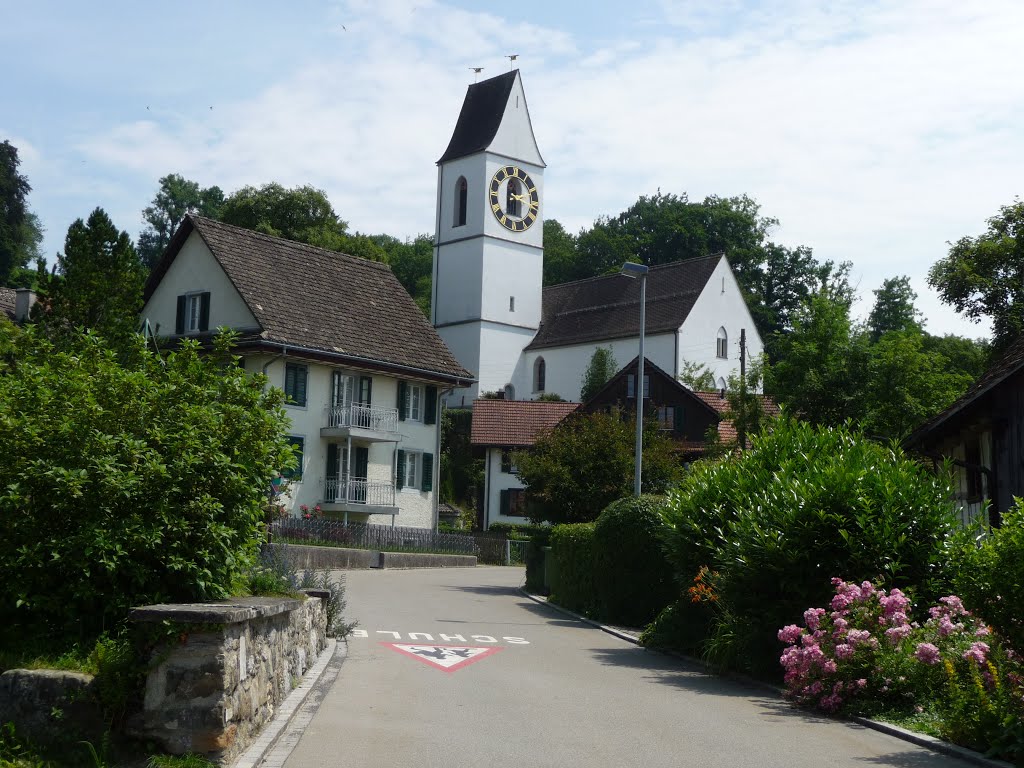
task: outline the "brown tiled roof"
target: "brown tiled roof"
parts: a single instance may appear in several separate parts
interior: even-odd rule
[[[720,391],[693,391],[695,395],[718,412],[721,417],[729,408],[728,399],[722,396]],[[733,422],[723,419],[719,422],[718,429],[719,436],[723,443],[735,442],[738,438],[738,434]],[[757,396],[761,403],[762,409],[766,416],[775,417],[781,414],[781,410],[776,402],[769,396],[761,394]]]
[[[16,293],[13,288],[0,287],[0,313],[6,315],[9,319],[13,321],[15,317]]]
[[[473,402],[471,444],[483,446],[521,447],[531,446],[542,433],[552,428],[578,407],[578,403],[542,401],[513,401],[480,399]]]
[[[950,419],[967,409],[983,396],[1014,374],[1024,369],[1024,336],[1021,336],[1007,348],[1003,355],[974,382],[962,396],[944,410],[920,426],[904,439],[904,445],[915,446],[927,439],[930,433],[938,429]]]
[[[472,381],[472,375],[461,366],[387,265],[260,233],[197,216],[187,216],[147,283],[145,297],[147,301],[189,235],[197,231],[238,291],[260,325],[259,340],[312,351],[355,362],[373,363],[412,369],[447,380]]]
[[[636,336],[639,330],[640,281],[617,273],[544,288],[542,296],[542,316],[539,331],[526,349],[537,349]],[[675,331],[683,324],[697,299],[724,255],[719,254],[651,267],[647,277],[645,326],[647,335]]]

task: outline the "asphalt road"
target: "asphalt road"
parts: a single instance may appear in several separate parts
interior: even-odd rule
[[[762,689],[711,676],[672,657],[647,651],[523,597],[518,591],[524,575],[520,568],[482,568],[347,572],[348,618],[360,621],[339,674],[286,762],[286,768],[321,768],[325,766],[408,766],[448,768],[473,765],[542,767],[777,766],[781,768],[836,766],[915,768],[961,768],[967,764],[863,727],[808,715]]]

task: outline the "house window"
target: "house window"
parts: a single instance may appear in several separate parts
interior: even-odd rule
[[[468,195],[468,185],[465,177],[460,177],[456,183],[455,190],[454,220],[453,225],[455,227],[465,226],[467,219]]]
[[[534,368],[534,392],[541,392],[545,390],[546,366],[544,359],[540,357],[535,361]]]
[[[305,407],[307,403],[307,390],[308,368],[306,365],[287,363],[285,371],[285,384],[284,389],[290,405]]]
[[[418,451],[398,450],[396,460],[396,485],[398,489],[406,488],[424,491],[431,491],[433,486],[433,454]]]
[[[304,438],[299,436],[287,436],[286,440],[293,448],[294,454],[296,458],[296,464],[294,467],[280,471],[283,478],[291,480],[302,480],[302,474],[304,455]]]
[[[527,514],[524,489],[506,489],[501,491],[500,508],[500,514],[506,516],[526,517]]]
[[[424,390],[423,386],[415,384],[410,384],[407,390],[408,396],[407,419],[414,421],[422,421],[423,417],[423,412]]]
[[[974,502],[982,500],[982,473],[980,469],[981,461],[981,448],[979,438],[972,437],[965,441],[964,450],[964,463],[968,465],[965,469],[966,479],[966,492],[968,501]]]
[[[513,449],[502,449],[501,456],[501,472],[508,474],[518,474],[518,469],[513,460]]]
[[[636,398],[636,393],[635,381],[636,377],[635,374],[627,374],[627,398]],[[646,399],[650,397],[650,376],[645,374],[644,377],[644,386],[643,397]]]
[[[437,404],[438,399],[436,386],[417,384],[400,379],[398,383],[398,391],[397,404],[399,421],[411,420],[420,421],[427,425],[437,424]]]
[[[717,357],[721,359],[727,359],[728,355],[728,338],[726,330],[722,326],[718,331],[716,345],[716,349]]]
[[[210,292],[195,292],[177,296],[177,303],[175,325],[175,333],[179,334],[203,332],[207,331],[209,326]]]
[[[671,431],[675,428],[675,419],[676,407],[672,406],[659,406],[657,409],[657,418],[659,429]]]
[[[514,313],[515,309],[515,298],[514,296],[510,296],[509,303],[509,311]]]

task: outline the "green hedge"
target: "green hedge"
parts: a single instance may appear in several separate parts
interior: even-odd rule
[[[545,525],[521,524],[502,522],[494,522],[488,528],[488,532],[500,532],[505,534],[509,540],[524,540],[531,539],[536,536],[541,536],[546,537],[550,531],[550,526]]]
[[[646,495],[639,497],[629,497],[613,502],[601,514],[595,523],[594,544],[594,576],[599,612],[604,620],[632,627],[643,627],[678,596],[679,591],[673,578],[673,571],[663,551],[662,541],[666,526],[659,511],[666,500],[661,496]]]
[[[548,526],[538,526],[531,538],[527,548],[526,561],[526,581],[525,586],[528,591],[540,594],[545,594],[549,591],[545,584],[545,550],[549,545],[552,528]]]
[[[554,526],[550,537],[551,553],[554,563],[554,571],[550,576],[551,600],[568,609],[585,614],[594,614],[597,602],[595,593],[593,559],[594,523],[578,523]]]

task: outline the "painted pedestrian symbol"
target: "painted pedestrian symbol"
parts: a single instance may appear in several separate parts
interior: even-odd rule
[[[395,643],[383,643],[381,644],[390,647],[399,652],[447,672],[454,672],[501,650],[501,646],[479,647],[436,645],[419,645]]]

